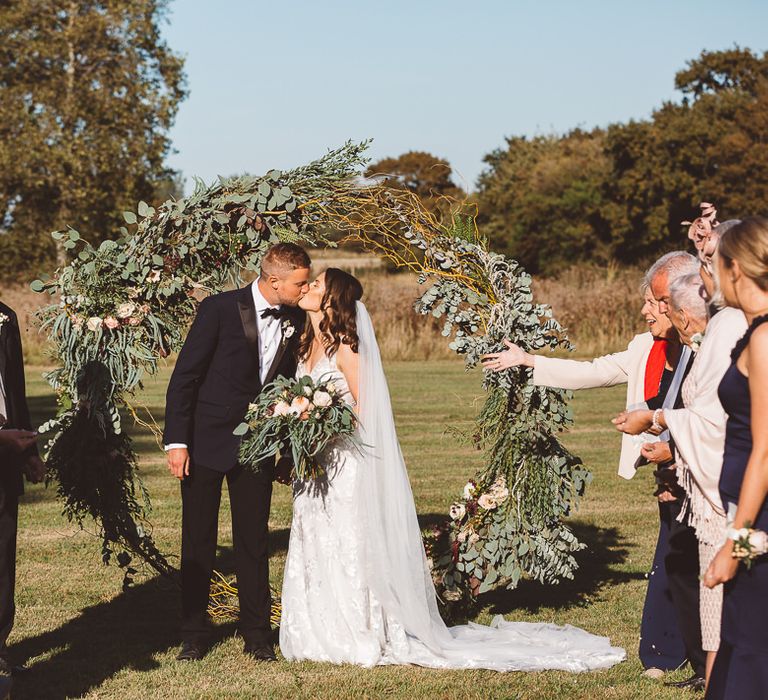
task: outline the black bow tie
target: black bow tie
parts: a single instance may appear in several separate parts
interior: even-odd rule
[[[280,307],[275,308],[269,307],[261,310],[260,316],[262,319],[266,318],[270,316],[275,318],[279,320],[287,316],[287,311]]]

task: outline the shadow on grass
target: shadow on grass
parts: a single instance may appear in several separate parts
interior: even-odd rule
[[[492,591],[479,597],[482,607],[490,606],[489,612],[493,614],[503,614],[522,609],[534,614],[544,608],[564,609],[572,607],[584,607],[593,603],[600,590],[607,586],[613,586],[631,581],[645,579],[645,573],[618,570],[618,566],[625,562],[628,555],[627,542],[617,528],[604,528],[582,522],[569,522],[570,526],[577,538],[586,545],[585,549],[575,554],[578,565],[573,580],[565,580],[556,585],[545,585],[529,580],[522,581],[516,589]]]
[[[178,619],[179,593],[173,582],[157,577],[139,585],[109,601],[86,608],[78,616],[52,631],[28,638],[13,645],[9,653],[17,660],[31,659],[48,653],[50,657],[32,664],[29,673],[19,676],[14,685],[18,697],[54,700],[83,696],[122,670],[148,671],[160,665],[154,656],[177,646],[179,642]],[[234,623],[214,626],[212,643],[216,644],[233,633]]]

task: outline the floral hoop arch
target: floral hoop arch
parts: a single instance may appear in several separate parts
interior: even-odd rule
[[[417,274],[426,291],[414,304],[418,312],[444,319],[443,335],[471,369],[484,353],[498,350],[505,337],[530,350],[571,346],[548,307],[533,302],[530,276],[514,261],[490,251],[471,214],[455,208],[449,225],[437,220],[413,193],[360,177],[368,143],[349,142],[308,165],[289,171],[272,170],[262,177],[223,179],[209,187],[198,181],[192,196],[154,208],[141,201],[136,212],[126,212],[120,239],[93,248],[72,229],[51,234],[73,253],[73,261],[50,279],[33,281],[32,288],[57,299],[39,312],[41,325],[52,341],[58,366],[46,376],[58,396],[59,414],[40,429],[48,434],[49,478],[55,481],[68,518],[84,527],[93,520],[101,537],[104,563],[116,558],[130,584],[137,559],[164,575],[174,577],[177,571],[155,545],[148,522],[150,500],[137,475],[137,456],[121,425],[121,410],[157,432],[157,426],[140,418],[136,395],[145,376],[156,372],[159,359],[179,349],[196,308],[195,292],[218,292],[245,270],[256,270],[264,251],[277,240],[331,244],[329,232],[356,243]],[[424,535],[437,586],[444,602],[465,602],[496,586],[515,587],[523,576],[549,584],[572,576],[577,564],[572,554],[583,547],[561,519],[573,510],[591,477],[578,458],[567,451],[556,437],[570,422],[566,392],[531,385],[529,369],[517,368],[499,374],[485,373],[483,381],[487,396],[471,438],[486,462],[450,508],[450,520]]]

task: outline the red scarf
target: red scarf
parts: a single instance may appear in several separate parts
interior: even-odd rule
[[[661,380],[666,364],[666,357],[668,342],[664,339],[655,339],[650,351],[646,365],[644,381],[644,397],[646,401],[658,395]]]

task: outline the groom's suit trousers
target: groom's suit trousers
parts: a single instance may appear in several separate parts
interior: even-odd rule
[[[240,611],[239,630],[247,644],[264,645],[270,642],[270,614],[271,602],[268,563],[268,524],[272,487],[271,475],[259,474],[239,465],[225,473],[193,464],[190,468],[190,475],[181,482],[182,502],[182,549],[181,566],[182,588],[182,635],[184,640],[205,644],[210,631],[210,624],[207,612],[211,577],[215,564],[218,527],[218,517],[223,479],[227,480],[232,517],[233,542]]]

